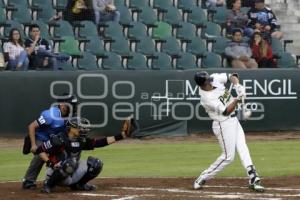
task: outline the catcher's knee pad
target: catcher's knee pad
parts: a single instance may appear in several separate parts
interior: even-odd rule
[[[87,168],[87,173],[92,176],[96,177],[102,170],[103,166],[103,162],[100,160],[91,156],[89,156],[87,160],[88,170]]]

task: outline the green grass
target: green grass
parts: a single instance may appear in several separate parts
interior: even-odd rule
[[[89,154],[104,160],[104,168],[101,175],[103,177],[193,177],[198,176],[200,172],[209,166],[220,154],[220,148],[216,142],[208,142],[202,143],[188,142],[173,143],[161,144],[114,144],[110,146],[92,151],[85,151],[82,158],[86,158]],[[300,141],[268,141],[258,142],[252,141],[248,143],[253,161],[260,174],[264,177],[272,176],[273,177],[277,176],[300,175],[299,169],[300,163],[299,155],[300,149]],[[32,156],[30,155],[26,156],[22,155],[20,149],[4,148],[0,148],[0,181],[15,180],[21,180]],[[246,175],[237,155],[235,160],[236,161],[217,176],[224,177],[228,176],[232,177],[236,176],[240,177]],[[43,172],[39,178],[43,180]]]

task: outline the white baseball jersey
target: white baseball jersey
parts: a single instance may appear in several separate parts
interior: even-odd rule
[[[205,109],[211,119],[215,121],[223,121],[229,118],[231,116],[226,116],[223,114],[226,109],[227,106],[232,102],[233,102],[233,98],[231,94],[226,88],[224,84],[228,81],[228,77],[226,73],[214,73],[216,74],[212,74],[209,76],[213,77],[212,86],[216,88],[210,91],[205,91],[200,89],[201,103],[202,105]]]

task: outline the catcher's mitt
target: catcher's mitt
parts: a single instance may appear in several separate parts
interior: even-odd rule
[[[139,130],[139,125],[136,120],[132,117],[130,117],[124,121],[123,124],[121,131],[122,136],[125,138],[127,137],[131,137],[135,135]]]

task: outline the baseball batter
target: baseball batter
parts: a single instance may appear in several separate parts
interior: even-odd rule
[[[243,86],[239,84],[238,74],[234,74],[218,73],[209,75],[207,72],[203,71],[195,73],[194,79],[196,83],[200,88],[201,103],[210,117],[213,121],[212,126],[213,132],[217,138],[222,149],[222,154],[217,159],[209,168],[202,172],[200,176],[194,181],[194,189],[201,189],[206,181],[214,177],[217,173],[221,171],[234,160],[236,150],[238,152],[241,162],[246,171],[249,178],[249,187],[255,191],[259,192],[263,192],[264,188],[261,184],[260,179],[252,162],[245,139],[244,131],[235,115],[235,111],[239,101],[246,96],[245,90]],[[238,97],[233,98],[230,92],[226,89],[225,84],[229,79],[236,91]]]

